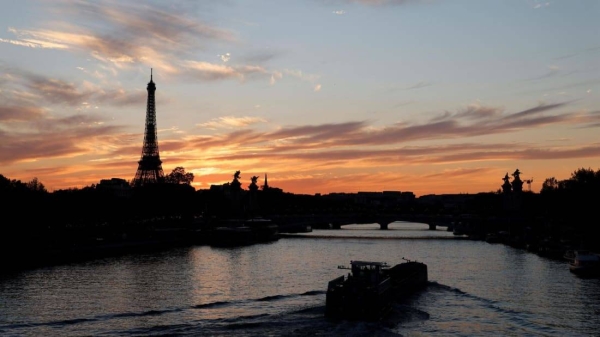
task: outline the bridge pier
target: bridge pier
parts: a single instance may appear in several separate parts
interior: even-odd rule
[[[332,229],[341,229],[342,224],[338,222],[332,222],[331,224],[330,222],[331,228]]]
[[[430,223],[429,226],[429,230],[436,230],[437,228],[437,227],[435,223]]]
[[[377,223],[380,225],[380,229],[383,230],[388,230],[389,223]]]

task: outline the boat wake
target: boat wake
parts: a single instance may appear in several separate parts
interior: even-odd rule
[[[222,316],[206,315],[213,318],[202,318],[196,322],[203,326],[207,324],[217,325],[227,330],[233,329],[238,330],[260,326],[272,321],[274,316],[307,316],[323,317],[324,306],[312,307],[302,307],[298,309],[278,314],[266,313],[251,315],[227,315],[228,308],[251,307],[260,307],[259,302],[278,302],[307,297],[324,295],[326,292],[322,290],[313,290],[300,293],[268,296],[260,298],[230,301],[218,301],[198,304],[187,307],[156,309],[138,312],[126,312],[110,314],[104,314],[91,317],[39,322],[27,322],[12,324],[0,325],[0,332],[10,332],[22,331],[37,327],[46,327],[61,328],[77,325],[105,325],[112,321],[127,319],[141,319],[147,317],[153,317],[171,314],[179,314],[187,317],[191,311],[200,310],[206,312],[217,310],[223,312]],[[159,331],[164,333],[165,327],[161,326],[154,326],[146,329],[136,329],[129,331],[120,331],[119,334],[133,334],[152,335]],[[185,324],[175,324],[174,328],[180,329],[184,326],[191,328]]]
[[[478,295],[467,292],[458,288],[446,285],[429,280],[427,290],[421,297],[415,299],[411,306],[429,308],[433,311],[427,324],[429,328],[425,333],[432,334],[441,334],[445,333],[471,335],[492,335],[499,325],[507,327],[517,335],[531,335],[558,336],[562,335],[555,327],[547,322],[545,318],[511,302],[494,300]],[[410,315],[395,331],[403,334],[406,329],[410,330],[416,328],[410,321]],[[478,327],[475,331],[469,330]]]
[[[333,320],[325,317],[325,291],[318,290],[228,301],[215,301],[180,307],[105,314],[44,322],[19,322],[15,324],[0,325],[0,335],[28,335],[30,331],[55,331],[59,328],[62,335],[79,335],[83,332],[92,335],[139,336],[192,336],[199,335],[222,336],[253,336],[276,335],[298,336],[315,335],[344,336],[405,336],[418,334],[431,335],[442,334],[486,335],[497,329],[498,323],[508,327],[518,335],[535,335],[556,336],[560,335],[550,326],[540,323],[533,314],[505,303],[472,294],[461,289],[429,280],[424,289],[393,303],[390,312],[379,321],[367,322],[348,320]]]

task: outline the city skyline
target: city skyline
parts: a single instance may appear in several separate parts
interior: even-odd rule
[[[302,194],[391,190],[412,191],[417,195],[498,191],[505,175],[520,169],[522,180],[534,179],[530,189],[538,192],[545,178],[567,179],[576,168],[600,168],[600,145],[596,135],[600,122],[600,82],[599,3],[595,1],[532,1],[345,0],[193,2],[115,1],[90,2],[63,0],[8,2],[2,5],[0,39],[0,162],[3,176],[26,181],[36,177],[50,190],[87,186],[114,177],[133,180],[142,149],[148,83],[151,67],[156,85],[156,120],[160,155],[165,175],[178,166],[195,175],[193,187],[201,189],[231,181],[235,171],[241,171],[242,188],[247,188],[252,176],[269,176],[271,186]]]

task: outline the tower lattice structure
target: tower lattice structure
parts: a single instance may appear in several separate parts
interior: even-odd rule
[[[162,161],[160,160],[157,136],[156,119],[155,96],[156,86],[152,79],[152,69],[150,81],[147,86],[148,95],[147,102],[145,129],[144,139],[141,158],[138,162],[139,165],[134,180],[133,178],[132,186],[140,186],[164,181],[164,173],[161,165]]]

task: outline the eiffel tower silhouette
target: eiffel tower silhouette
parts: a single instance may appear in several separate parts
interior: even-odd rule
[[[157,137],[156,120],[155,95],[156,87],[152,79],[152,68],[151,70],[151,77],[147,87],[148,94],[144,140],[143,145],[141,158],[138,163],[139,165],[135,177],[132,182],[132,185],[137,187],[149,184],[164,182],[164,173],[161,164],[163,163],[160,159]]]

